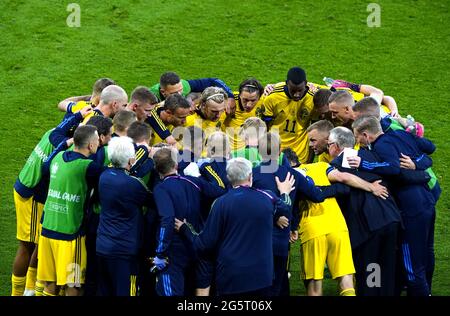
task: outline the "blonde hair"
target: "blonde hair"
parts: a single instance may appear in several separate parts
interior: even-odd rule
[[[201,100],[200,102],[205,105],[207,102],[211,100],[217,103],[221,103],[228,100],[228,96],[225,91],[221,88],[217,87],[208,87],[202,92],[201,96]]]
[[[239,135],[242,139],[254,138],[258,138],[262,136],[264,136],[260,134],[265,134],[267,130],[267,129],[266,125],[264,121],[257,117],[251,117],[247,119],[246,119],[241,127],[240,127],[238,136]]]

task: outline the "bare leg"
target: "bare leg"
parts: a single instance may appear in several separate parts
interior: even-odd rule
[[[210,294],[210,287],[206,287],[208,288],[197,288],[196,291],[196,296],[209,296]]]
[[[22,277],[26,276],[26,275],[30,261],[31,256],[35,247],[35,244],[30,242],[20,241],[19,242],[19,246],[17,250],[15,259],[13,265],[13,273],[15,276]]]
[[[351,274],[347,275],[345,275],[339,278],[338,277],[340,291],[340,295],[343,296],[355,296],[354,284],[353,279],[353,275]]]
[[[308,280],[307,291],[307,295],[310,296],[321,296],[323,295],[322,290],[322,280]]]

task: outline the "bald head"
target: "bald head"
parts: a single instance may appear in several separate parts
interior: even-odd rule
[[[100,98],[99,108],[105,116],[113,118],[118,111],[123,110],[127,106],[128,98],[127,94],[124,89],[119,86],[115,85],[108,85],[102,92]]]
[[[115,101],[117,101],[120,103],[126,103],[128,99],[127,93],[126,93],[124,89],[119,86],[115,85],[110,85],[103,89],[103,90],[100,97],[100,102],[104,104],[109,104]]]

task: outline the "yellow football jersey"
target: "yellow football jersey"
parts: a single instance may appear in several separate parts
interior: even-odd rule
[[[79,101],[74,105],[73,105],[71,109],[72,113],[75,113],[79,111],[85,107],[89,105],[92,107],[94,107],[90,102],[86,101]]]
[[[318,156],[318,162],[322,162],[329,163],[333,160],[333,158],[328,152],[324,152]]]
[[[201,113],[200,110],[196,110],[193,114],[189,115],[186,119],[185,127],[196,126],[200,128],[204,131],[205,141],[210,135],[216,131],[225,131],[224,120],[225,122],[226,114],[227,113],[223,112],[218,121],[214,122],[210,120],[205,119]],[[206,146],[202,153],[202,157],[206,157],[207,153]]]
[[[299,226],[299,237],[302,243],[319,236],[342,231],[348,231],[347,225],[335,197],[326,199],[321,203],[314,203],[308,200],[301,202],[300,206],[301,218]],[[319,163],[306,164],[302,164],[298,169],[304,172],[314,180],[315,185],[322,186],[330,185],[326,172],[330,164],[323,162],[317,162]]]
[[[94,110],[87,114],[84,118],[82,122],[83,125],[87,124],[87,123],[91,117],[99,115],[104,116],[101,111],[97,110],[99,109],[94,109]]]
[[[309,88],[309,92],[310,90],[313,94],[318,91],[316,90],[323,89],[329,89],[331,88],[325,85],[308,82],[307,84]],[[336,90],[345,90],[349,92],[353,97],[356,102],[360,100],[365,97],[365,95],[361,93],[350,90],[352,89],[341,87],[343,88],[336,88]]]
[[[239,96],[239,92],[233,92],[236,105],[235,114],[226,116],[224,123],[225,130],[229,137],[231,150],[236,150],[245,146],[244,140],[241,139],[238,134],[240,127],[244,124],[245,120],[251,117],[261,117],[264,110],[263,103],[264,95],[260,98],[254,107],[251,112],[246,112],[241,104]]]
[[[295,152],[302,163],[306,163],[309,157],[310,150],[306,130],[310,123],[311,119],[311,113],[313,109],[313,93],[309,91],[306,94],[301,100],[295,101],[289,98],[284,91],[285,84],[278,84],[274,87],[274,91],[263,100],[265,116],[273,117],[271,130],[279,133],[281,140],[281,145],[282,149],[286,148],[290,148]]]
[[[193,126],[197,126],[203,130],[205,134],[205,138],[206,138],[214,132],[217,131],[224,131],[225,129],[224,123],[226,116],[225,112],[222,114],[218,121],[214,122],[210,120],[204,119],[199,109],[192,114],[188,116],[187,116],[186,120],[185,127]]]
[[[161,137],[152,129],[150,142],[149,144],[150,146],[154,146],[155,144],[164,143],[165,143],[165,140],[161,139]],[[165,125],[165,126],[170,133],[172,134],[172,132],[174,128],[172,125]]]

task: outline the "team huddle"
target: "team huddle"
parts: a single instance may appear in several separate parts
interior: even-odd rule
[[[137,296],[213,296],[220,295],[289,296],[290,244],[300,242],[301,274],[308,296],[322,295],[322,283],[326,269],[337,282],[340,296],[399,296],[404,289],[411,296],[430,296],[434,266],[434,236],[435,208],[441,192],[430,156],[435,150],[434,144],[424,137],[423,125],[400,115],[395,99],[374,86],[324,78],[326,85],[308,82],[303,68],[290,68],[285,81],[264,86],[255,77],[244,80],[235,93],[223,80],[215,78],[183,80],[174,72],[163,73],[158,84],[149,87],[139,86],[129,95],[109,77],[96,80],[91,95],[70,97],[60,102],[57,107],[66,114],[61,123],[44,134],[28,158],[14,185],[14,197],[19,245],[12,271],[12,295],[39,296]]]

